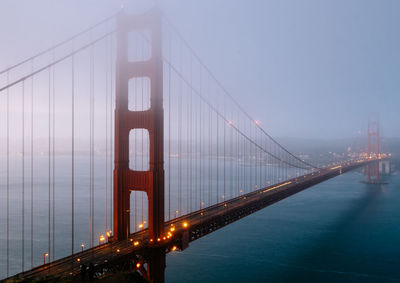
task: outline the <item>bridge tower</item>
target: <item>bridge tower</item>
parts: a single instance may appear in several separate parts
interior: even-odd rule
[[[118,17],[117,30],[116,87],[115,130],[115,159],[113,192],[114,196],[113,219],[113,239],[123,240],[128,238],[130,231],[130,195],[132,191],[141,191],[147,193],[148,203],[148,230],[150,239],[156,239],[162,237],[164,226],[164,158],[163,145],[164,131],[163,94],[162,38],[161,13],[158,9],[154,9],[140,16],[130,16],[121,12]],[[149,158],[148,171],[134,171],[129,168],[129,137],[130,131],[136,129],[148,130]],[[129,80],[137,78],[148,78],[150,82],[150,109],[139,111],[130,111],[128,106],[129,92]],[[151,282],[164,282],[165,258],[165,249],[158,247],[149,248],[148,254],[147,271],[141,273]],[[129,61],[128,51],[130,47],[128,37],[130,33],[136,33],[143,36],[149,32],[151,36],[146,40],[150,41],[150,58],[139,61]]]
[[[380,152],[380,134],[379,123],[378,119],[370,119],[368,123],[367,136],[367,154],[369,157],[378,155]],[[367,182],[370,183],[378,183],[379,181],[379,162],[374,162],[367,165],[366,170]]]
[[[115,118],[115,159],[113,192],[114,196],[113,219],[113,238],[119,240],[127,239],[130,232],[130,195],[132,191],[141,191],[146,193],[148,198],[148,227],[150,240],[162,236],[164,223],[164,169],[163,136],[163,89],[161,19],[160,10],[154,9],[145,14],[132,16],[121,12],[117,22],[116,95]],[[136,129],[147,130],[149,139],[149,171],[134,171],[129,169],[129,137],[130,131]],[[148,78],[150,82],[150,108],[142,111],[130,111],[128,107],[129,92],[128,81],[137,78]],[[128,54],[129,47],[128,34],[133,33],[142,34],[143,31],[152,33],[149,39],[150,43],[151,57],[143,61],[129,61]]]

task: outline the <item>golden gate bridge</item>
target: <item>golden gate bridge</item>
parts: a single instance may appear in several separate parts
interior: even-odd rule
[[[165,253],[186,249],[191,242],[239,219],[314,185],[353,169],[365,166],[368,183],[379,182],[379,163],[391,157],[379,152],[379,124],[370,122],[366,152],[354,158],[323,164],[314,164],[293,154],[267,133],[256,119],[240,105],[216,78],[168,19],[156,8],[143,15],[127,15],[122,11],[43,51],[0,72],[2,83],[0,90],[0,187],[1,191],[0,226],[0,278],[19,281],[48,278],[80,278],[89,266],[89,276],[99,276],[123,270],[134,272],[148,282],[164,282]]]

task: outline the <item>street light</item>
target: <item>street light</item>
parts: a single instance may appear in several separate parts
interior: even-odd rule
[[[99,244],[100,244],[104,243],[105,239],[104,235],[102,234],[100,234],[99,239]]]
[[[112,234],[112,231],[110,230],[106,232],[107,239],[107,243],[108,242]]]
[[[81,251],[83,252],[85,246],[82,242],[81,247]]]
[[[49,255],[47,252],[45,253],[44,254],[44,266],[46,263],[46,257],[50,256]]]

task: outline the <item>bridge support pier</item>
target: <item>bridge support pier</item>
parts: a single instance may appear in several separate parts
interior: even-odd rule
[[[162,248],[152,248],[150,249],[149,260],[148,265],[149,263],[148,269],[149,275],[151,282],[163,283],[165,280],[166,256],[165,247],[160,247]]]

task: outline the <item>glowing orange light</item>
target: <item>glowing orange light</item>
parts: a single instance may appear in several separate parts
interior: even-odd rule
[[[171,250],[174,251],[178,250],[177,249],[176,245],[175,247],[174,245]]]
[[[189,226],[188,222],[184,221],[186,222],[182,222],[184,223],[182,224],[184,228],[187,228]]]
[[[141,264],[139,263],[137,263],[136,266],[138,268],[140,268]]]
[[[134,244],[134,246],[138,246],[139,245],[139,241],[135,241]]]
[[[120,249],[117,249],[116,252],[119,253],[120,251]]]
[[[77,262],[80,262],[80,258],[77,258]]]
[[[159,238],[157,238],[157,240],[159,243],[161,239]]]
[[[99,242],[101,243],[105,241],[105,238],[103,234],[102,233],[99,237]]]

